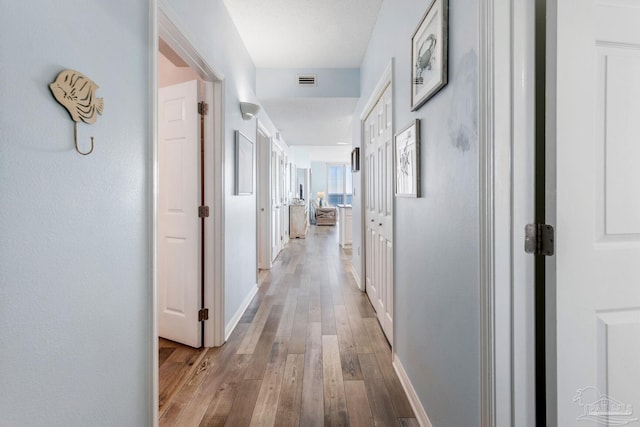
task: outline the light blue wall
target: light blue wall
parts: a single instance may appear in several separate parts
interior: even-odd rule
[[[319,162],[311,161],[312,184],[311,182],[312,200],[317,199],[317,192],[327,192],[327,164],[324,162]]]
[[[0,397],[0,426],[147,426],[151,424],[151,404],[150,209],[149,3],[124,0],[60,1],[38,0],[22,1],[0,0]],[[104,97],[104,113],[95,125],[78,125],[79,138],[83,144],[95,135],[95,152],[85,158],[74,152],[73,123],[65,109],[54,100],[47,85],[65,68],[77,69],[98,83],[97,97]]]
[[[421,0],[384,1],[361,68],[362,98],[356,110],[357,118],[391,59],[395,58],[394,81],[394,124],[396,131],[419,117],[422,126],[421,179],[423,194],[419,199],[395,198],[395,349],[431,421],[434,426],[470,426],[479,424],[479,382],[478,205],[477,90],[478,0],[449,0],[449,84],[415,113],[410,111],[410,42],[412,34],[430,4]],[[354,207],[354,262],[359,269],[362,263],[356,248],[362,244],[360,219],[361,205]],[[360,142],[359,122],[354,123],[354,143]],[[359,181],[356,194],[361,194]]]
[[[339,97],[358,98],[360,94],[360,69],[345,69],[322,68],[318,69],[257,69],[257,94],[260,99],[308,97]],[[317,75],[317,86],[297,86],[297,75]]]
[[[255,88],[256,82],[256,71],[253,63],[222,0],[195,0],[187,2],[180,0],[167,0],[169,14],[176,24],[191,41],[208,64],[225,75],[225,207],[225,325],[229,322],[251,290],[257,284],[256,231],[256,192],[251,196],[234,196],[234,130],[239,130],[255,142],[256,138],[256,119],[242,120],[239,105],[240,101],[256,102]],[[263,111],[258,117],[274,136],[277,130]],[[254,155],[258,154],[254,145]]]

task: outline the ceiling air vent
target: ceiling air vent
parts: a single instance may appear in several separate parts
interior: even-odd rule
[[[315,75],[298,75],[297,78],[297,82],[298,86],[316,86],[317,84],[317,76]]]

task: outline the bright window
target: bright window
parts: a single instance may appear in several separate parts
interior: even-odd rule
[[[327,198],[328,204],[334,206],[338,204],[352,204],[352,177],[350,165],[346,164],[329,164],[327,167]]]

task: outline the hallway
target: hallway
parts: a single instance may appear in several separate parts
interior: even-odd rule
[[[224,347],[189,353],[184,349],[168,349],[161,344],[161,375],[160,426],[312,426],[316,425],[387,426],[418,426],[417,421],[391,363],[391,352],[366,295],[358,290],[351,274],[351,253],[340,248],[337,241],[337,228],[311,226],[306,239],[292,239],[274,262],[273,270],[261,276],[261,288]],[[192,365],[182,381],[174,378],[175,391],[163,397],[162,385],[168,382],[163,376],[163,349],[181,355],[186,366]]]

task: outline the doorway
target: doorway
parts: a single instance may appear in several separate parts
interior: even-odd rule
[[[381,80],[364,110],[362,120],[363,174],[363,217],[365,260],[364,264],[365,290],[376,312],[377,317],[388,340],[393,347],[394,288],[393,208],[394,204],[393,183],[393,126],[392,65],[390,65]]]
[[[161,236],[158,229],[161,225],[162,205],[161,199],[162,174],[168,172],[169,176],[177,174],[180,169],[189,171],[186,164],[172,170],[179,162],[163,170],[159,162],[162,156],[168,154],[169,158],[179,157],[178,144],[167,144],[163,148],[159,135],[161,124],[159,118],[161,94],[158,89],[164,81],[160,80],[160,68],[169,62],[171,66],[179,68],[181,80],[190,80],[196,89],[190,91],[201,98],[207,106],[184,100],[184,110],[172,95],[165,99],[165,117],[168,112],[175,119],[181,117],[189,109],[195,112],[197,122],[196,133],[205,136],[201,139],[197,136],[198,144],[191,161],[195,160],[196,178],[192,180],[196,195],[196,206],[182,198],[181,192],[175,191],[170,196],[173,210],[184,201],[184,209],[195,210],[196,226],[190,225],[200,235],[195,246],[196,266],[181,267],[203,279],[204,287],[196,289],[195,304],[183,309],[197,312],[195,332],[200,332],[200,339],[195,341],[195,345],[207,347],[221,346],[224,342],[224,181],[223,77],[202,58],[163,6],[154,4],[152,11],[154,16],[153,39],[151,54],[152,65],[150,79],[153,97],[151,101],[154,124],[152,132],[153,187],[149,190],[152,203],[152,244],[155,254],[151,268],[153,273],[152,322],[152,347],[153,409],[157,423],[159,400],[159,304],[161,299],[160,276],[168,273],[162,269],[167,265],[161,261]],[[174,251],[187,240],[177,236],[171,236]],[[174,258],[186,260],[186,256],[179,255]]]

